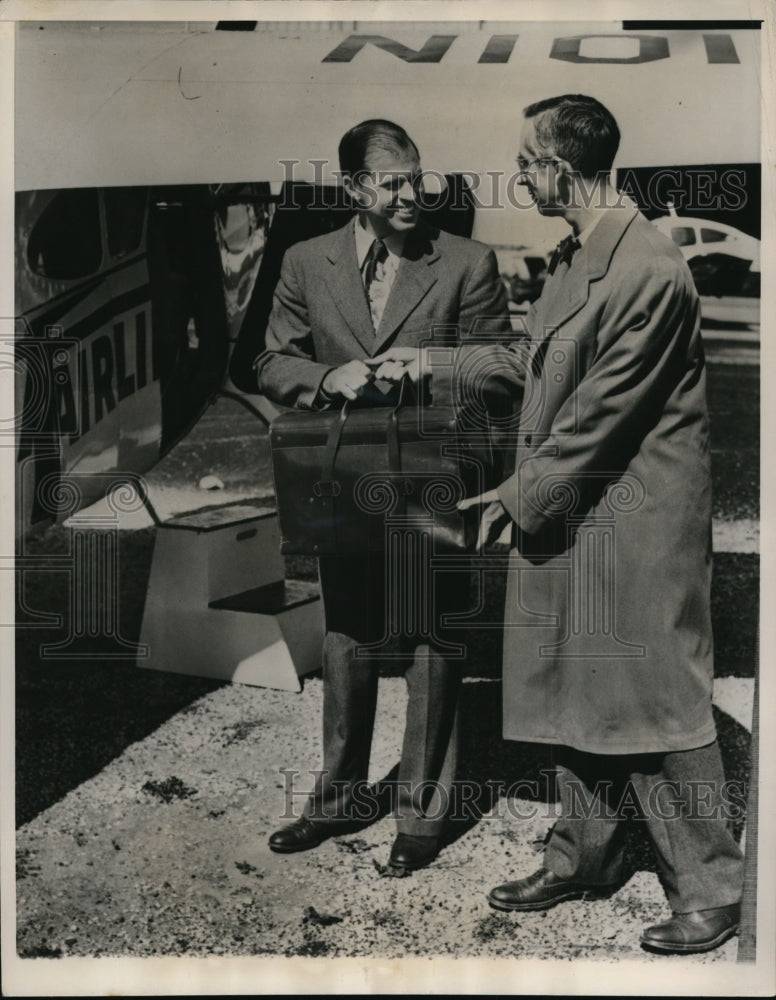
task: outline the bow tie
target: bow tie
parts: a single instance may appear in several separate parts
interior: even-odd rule
[[[582,247],[579,241],[574,235],[570,235],[558,244],[553,253],[548,266],[548,274],[552,275],[560,263],[564,262],[569,266],[574,253]]]

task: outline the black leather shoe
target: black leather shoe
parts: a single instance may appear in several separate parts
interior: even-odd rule
[[[590,899],[603,898],[612,893],[618,886],[594,886],[565,880],[545,868],[541,868],[530,876],[521,880],[504,884],[493,889],[488,896],[489,905],[497,910],[512,911],[527,911],[547,909],[563,901],[575,899]]]
[[[268,842],[272,851],[282,853],[289,853],[307,850],[317,847],[325,839],[332,834],[326,825],[313,822],[304,816],[298,820],[282,828],[271,835]]]
[[[389,868],[395,871],[407,872],[422,868],[433,862],[439,853],[440,845],[440,838],[432,836],[420,836],[405,834],[398,834],[391,849],[389,860]]]
[[[740,904],[732,904],[727,906],[683,913],[676,913],[667,921],[647,928],[642,934],[640,940],[643,947],[652,950],[669,953],[689,953],[707,951],[717,947],[733,936],[737,932],[740,921]]]

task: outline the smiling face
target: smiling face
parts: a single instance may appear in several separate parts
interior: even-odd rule
[[[534,120],[530,118],[525,118],[521,132],[519,150],[517,161],[520,173],[516,182],[526,187],[539,212],[544,215],[560,215],[564,207],[560,197],[559,182],[557,171],[558,160],[553,155],[539,146],[536,135]]]
[[[413,151],[392,151],[377,147],[369,150],[365,158],[364,169],[356,178],[346,175],[343,180],[344,187],[356,205],[366,226],[379,238],[413,229],[418,222],[419,209],[416,197],[420,175],[420,161]]]

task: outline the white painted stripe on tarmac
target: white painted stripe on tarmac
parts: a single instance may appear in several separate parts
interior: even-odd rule
[[[713,551],[719,553],[739,553],[744,554],[759,553],[760,547],[760,526],[758,520],[750,519],[740,519],[733,521],[726,521],[714,519],[713,524]]]
[[[754,678],[719,677],[714,679],[713,698],[713,704],[751,733],[752,725],[754,690]]]
[[[759,329],[755,330],[705,329],[701,331],[702,340],[705,342],[715,342],[724,341],[732,343],[747,344],[760,344],[760,336]]]
[[[720,365],[751,366],[758,367],[760,363],[760,357],[758,352],[752,351],[732,350],[728,351],[723,349],[715,352],[707,351],[707,357],[710,362]]]

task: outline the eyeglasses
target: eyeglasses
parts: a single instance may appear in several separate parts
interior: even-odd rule
[[[517,155],[516,162],[520,174],[527,174],[533,165],[537,164],[553,162],[556,157],[545,155],[536,157],[530,160],[528,160],[521,155]]]

